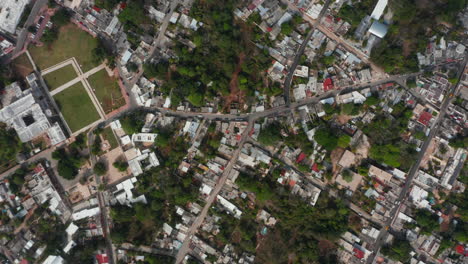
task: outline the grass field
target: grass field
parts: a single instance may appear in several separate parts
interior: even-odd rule
[[[47,74],[43,76],[45,81],[46,81],[48,87],[51,91],[70,81],[74,79],[78,76],[75,70],[71,64],[54,71]]]
[[[37,66],[42,70],[57,64],[71,57],[75,57],[84,72],[85,72],[93,68],[98,65],[93,60],[92,50],[98,45],[98,40],[94,38],[86,32],[80,29],[75,25],[71,23],[60,28],[58,39],[49,45],[45,45],[41,47],[30,46],[29,50]]]
[[[101,104],[101,106],[106,114],[111,112],[116,109],[117,109],[125,104],[125,100],[122,95],[121,91],[116,78],[110,77],[105,69],[104,69],[88,77],[89,82],[94,91],[97,98]]]
[[[12,61],[12,65],[14,68],[15,72],[24,78],[25,77],[32,72],[33,72],[33,68],[26,54],[27,53],[24,53]]]
[[[111,147],[111,149],[118,147],[118,143],[116,137],[115,137],[111,127],[110,126],[105,128],[104,128],[101,134],[106,140],[108,140]]]
[[[80,81],[78,83],[53,96],[60,110],[72,132],[75,132],[99,119],[100,117],[88,94]]]

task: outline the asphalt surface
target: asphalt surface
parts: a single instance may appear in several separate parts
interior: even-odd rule
[[[311,29],[302,43],[290,68],[284,84],[284,98],[287,106],[291,105],[290,104],[290,89],[294,75],[294,73],[304,52],[307,45],[307,44],[311,38],[315,28],[320,22],[321,19],[327,10],[331,2],[331,0],[327,0],[324,5],[316,21],[315,21],[311,27]]]
[[[398,216],[402,204],[407,200],[407,196],[416,175],[419,170],[420,165],[426,151],[431,141],[440,129],[439,123],[443,120],[444,116],[449,105],[454,97],[447,95],[441,106],[439,114],[436,120],[432,126],[430,133],[420,150],[417,160],[412,167],[409,172],[404,186],[396,202],[396,206],[392,210],[390,214],[392,217],[387,221],[385,226],[381,229],[373,248],[373,252],[368,258],[366,263],[369,264],[373,263],[375,256],[376,256],[391,230],[391,226]],[[468,57],[465,57],[465,60],[460,65],[458,73],[458,80],[456,84],[452,85],[451,90],[446,94],[455,94],[458,85],[464,69],[466,65]]]
[[[42,7],[44,7],[48,2],[48,0],[37,0],[34,5],[25,23],[23,28],[18,36],[16,44],[15,50],[12,52],[11,57],[15,57],[15,55],[21,52],[27,39],[28,35],[28,27],[34,24],[35,19],[37,16]]]
[[[102,184],[100,176],[96,175],[95,176],[96,183],[98,187],[96,194],[100,208],[101,222],[107,250],[106,251],[109,258],[109,264],[113,264],[117,263],[115,249],[112,243],[110,232],[109,220],[108,213],[108,209],[105,201],[104,192],[100,190],[99,186]],[[96,127],[93,127],[87,134],[87,140],[88,149],[91,150],[94,143],[95,138],[94,131]],[[98,162],[98,157],[90,152],[89,160],[92,168],[94,168],[94,165]],[[112,166],[109,163],[108,166]]]

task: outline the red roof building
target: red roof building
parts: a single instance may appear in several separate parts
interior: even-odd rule
[[[316,172],[319,172],[318,165],[317,163],[314,163],[311,169]]]
[[[301,162],[305,159],[306,155],[303,153],[299,153],[301,154],[297,157],[296,162],[296,163],[300,163]]]
[[[96,260],[97,260],[99,264],[108,264],[109,262],[107,254],[100,254],[96,255]]]
[[[364,252],[358,249],[359,248],[354,248],[354,250],[353,248],[354,256],[360,259],[363,259],[364,257]]]
[[[424,111],[426,112],[421,113],[419,117],[418,122],[420,122],[422,124],[426,126],[428,126],[430,121],[432,118],[432,114],[428,112]]]
[[[331,78],[326,78],[323,83],[323,88],[324,92],[327,92],[334,89],[333,83]]]
[[[462,245],[457,245],[455,249],[457,253],[462,254],[460,255],[468,256],[468,250]]]
[[[290,187],[294,187],[296,183],[297,182],[293,180],[289,180],[288,184]]]
[[[389,88],[393,87],[394,83],[392,82],[384,84],[381,86],[384,88]]]

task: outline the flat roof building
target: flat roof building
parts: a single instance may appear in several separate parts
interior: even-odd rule
[[[384,38],[387,33],[388,29],[387,25],[384,24],[377,21],[374,21],[371,26],[369,30],[369,32],[379,38]]]
[[[0,121],[15,129],[19,137],[22,142],[27,142],[44,134],[47,133],[52,145],[55,145],[65,140],[66,137],[58,123],[51,124],[48,118],[41,107],[32,94],[32,89],[28,89],[22,92],[16,82],[4,88],[6,92],[13,90],[15,95],[10,98],[2,98],[2,103],[7,103],[4,108],[0,109]]]
[[[371,19],[372,18],[376,20],[379,20],[382,15],[383,14],[388,3],[388,0],[379,0],[374,9],[371,15]]]
[[[0,3],[0,30],[13,34],[15,33],[17,25],[19,24],[22,14],[26,6],[31,0],[2,0]]]

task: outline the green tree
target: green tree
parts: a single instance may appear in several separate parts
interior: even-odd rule
[[[392,259],[396,261],[400,261],[401,262],[406,263],[410,257],[410,253],[412,250],[410,243],[406,240],[399,239],[395,239],[391,245],[385,245],[382,249],[382,253]]]
[[[438,230],[439,228],[438,216],[434,214],[433,214],[429,211],[424,209],[420,209],[416,211],[415,215],[415,219],[417,223],[421,228],[421,232],[428,235],[432,232]]]
[[[346,182],[352,182],[353,178],[353,172],[352,172],[348,169],[344,169],[346,170],[343,170],[341,174],[343,178]]]
[[[97,162],[94,167],[94,171],[98,176],[102,176],[106,174],[107,170],[106,165],[102,162]]]
[[[7,129],[6,126],[1,123],[0,124],[0,146],[2,146],[0,149],[0,160],[2,164],[14,160],[16,160],[16,155],[20,152],[21,148],[21,143],[16,135],[16,132],[12,129]]]
[[[338,145],[338,137],[337,137],[329,130],[325,128],[321,128],[316,131],[314,138],[317,142],[319,144],[324,147],[327,151],[331,151],[335,149]]]
[[[62,177],[70,180],[75,178],[78,172],[77,168],[67,160],[65,159],[61,159],[63,160],[59,160],[57,170],[58,170],[58,174]]]

